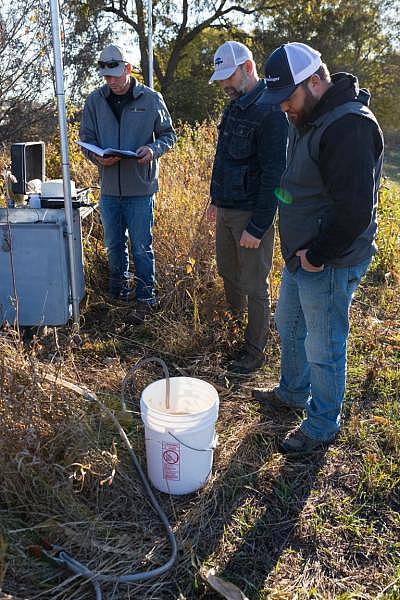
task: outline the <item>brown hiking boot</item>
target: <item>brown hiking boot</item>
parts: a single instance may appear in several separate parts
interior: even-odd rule
[[[335,438],[324,441],[311,438],[303,432],[299,427],[290,432],[280,444],[281,453],[300,456],[309,454],[320,451],[325,449],[333,442]]]
[[[229,363],[227,368],[228,372],[245,375],[250,374],[261,368],[265,363],[265,356],[262,352],[256,353],[246,349],[238,355],[237,358]]]
[[[279,398],[273,389],[256,388],[251,391],[253,399],[259,402],[267,408],[272,408],[278,410],[282,410],[282,409],[295,411],[300,413],[305,409],[302,407],[290,404]]]
[[[129,315],[128,319],[129,323],[136,324],[140,325],[150,320],[155,311],[155,305],[144,302],[138,302],[136,307]]]

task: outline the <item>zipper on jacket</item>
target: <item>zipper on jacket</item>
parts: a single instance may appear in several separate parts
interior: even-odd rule
[[[291,162],[294,152],[299,140],[299,135],[296,131],[294,134],[293,141],[290,149],[290,155],[287,152],[286,165],[285,169],[282,174],[281,179],[281,184],[283,184],[284,180],[285,177],[289,169],[289,166]]]
[[[120,198],[122,196],[121,179],[121,160],[124,160],[122,159],[118,161],[118,176],[119,190],[119,194]],[[123,112],[125,109],[124,107],[123,110],[121,114],[121,117],[118,124],[119,124],[118,131],[118,148],[120,148],[120,132],[122,117]]]

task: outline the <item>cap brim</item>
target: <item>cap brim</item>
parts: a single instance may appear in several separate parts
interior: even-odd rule
[[[268,103],[273,104],[279,104],[286,100],[291,96],[298,86],[300,84],[295,84],[281,88],[271,89],[267,88],[264,92],[264,98]]]
[[[111,76],[118,77],[122,75],[124,71],[125,67],[125,63],[121,63],[123,64],[117,66],[117,67],[111,69],[109,68],[99,69],[99,74],[102,76]]]
[[[234,73],[239,65],[238,65],[225,69],[221,69],[217,71],[214,72],[209,81],[210,84],[214,81],[219,81],[227,79]]]

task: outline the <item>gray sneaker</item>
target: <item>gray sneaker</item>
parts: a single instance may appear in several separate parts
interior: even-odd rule
[[[320,451],[325,449],[333,442],[335,438],[325,441],[314,439],[305,434],[300,428],[297,428],[288,434],[280,444],[280,450],[285,454],[296,455],[300,456],[309,454]]]
[[[252,390],[252,397],[261,404],[268,407],[278,410],[291,410],[300,413],[304,410],[302,407],[299,407],[286,402],[277,396],[277,395],[273,389],[256,388]]]

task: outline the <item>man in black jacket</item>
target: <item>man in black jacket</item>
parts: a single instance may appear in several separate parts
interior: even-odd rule
[[[265,361],[264,351],[269,330],[270,301],[267,277],[271,268],[274,237],[274,219],[277,203],[275,192],[285,165],[287,136],[287,119],[278,106],[272,106],[264,100],[265,80],[259,80],[251,51],[240,42],[228,41],[218,48],[214,57],[215,70],[209,83],[216,80],[231,100],[224,112],[220,123],[218,140],[211,181],[211,201],[208,211],[209,218],[216,218],[216,250],[218,270],[223,279],[226,299],[232,313],[240,317],[247,307],[248,317],[243,344],[235,360],[229,366],[229,370],[243,374],[251,373],[262,366]]]
[[[281,181],[279,219],[282,252],[285,263],[276,315],[276,321],[281,340],[281,377],[279,385],[273,390],[253,390],[254,397],[276,408],[305,409],[305,418],[299,428],[291,432],[281,444],[282,451],[290,453],[307,453],[332,442],[340,428],[340,416],[345,389],[346,367],[346,347],[349,328],[349,309],[353,295],[375,252],[376,211],[383,155],[383,136],[376,119],[368,107],[369,92],[359,89],[357,78],[347,73],[339,73],[331,77],[318,52],[305,44],[288,43],[275,50],[266,62],[267,97],[272,102],[279,102],[292,124],[289,134],[288,163]]]

